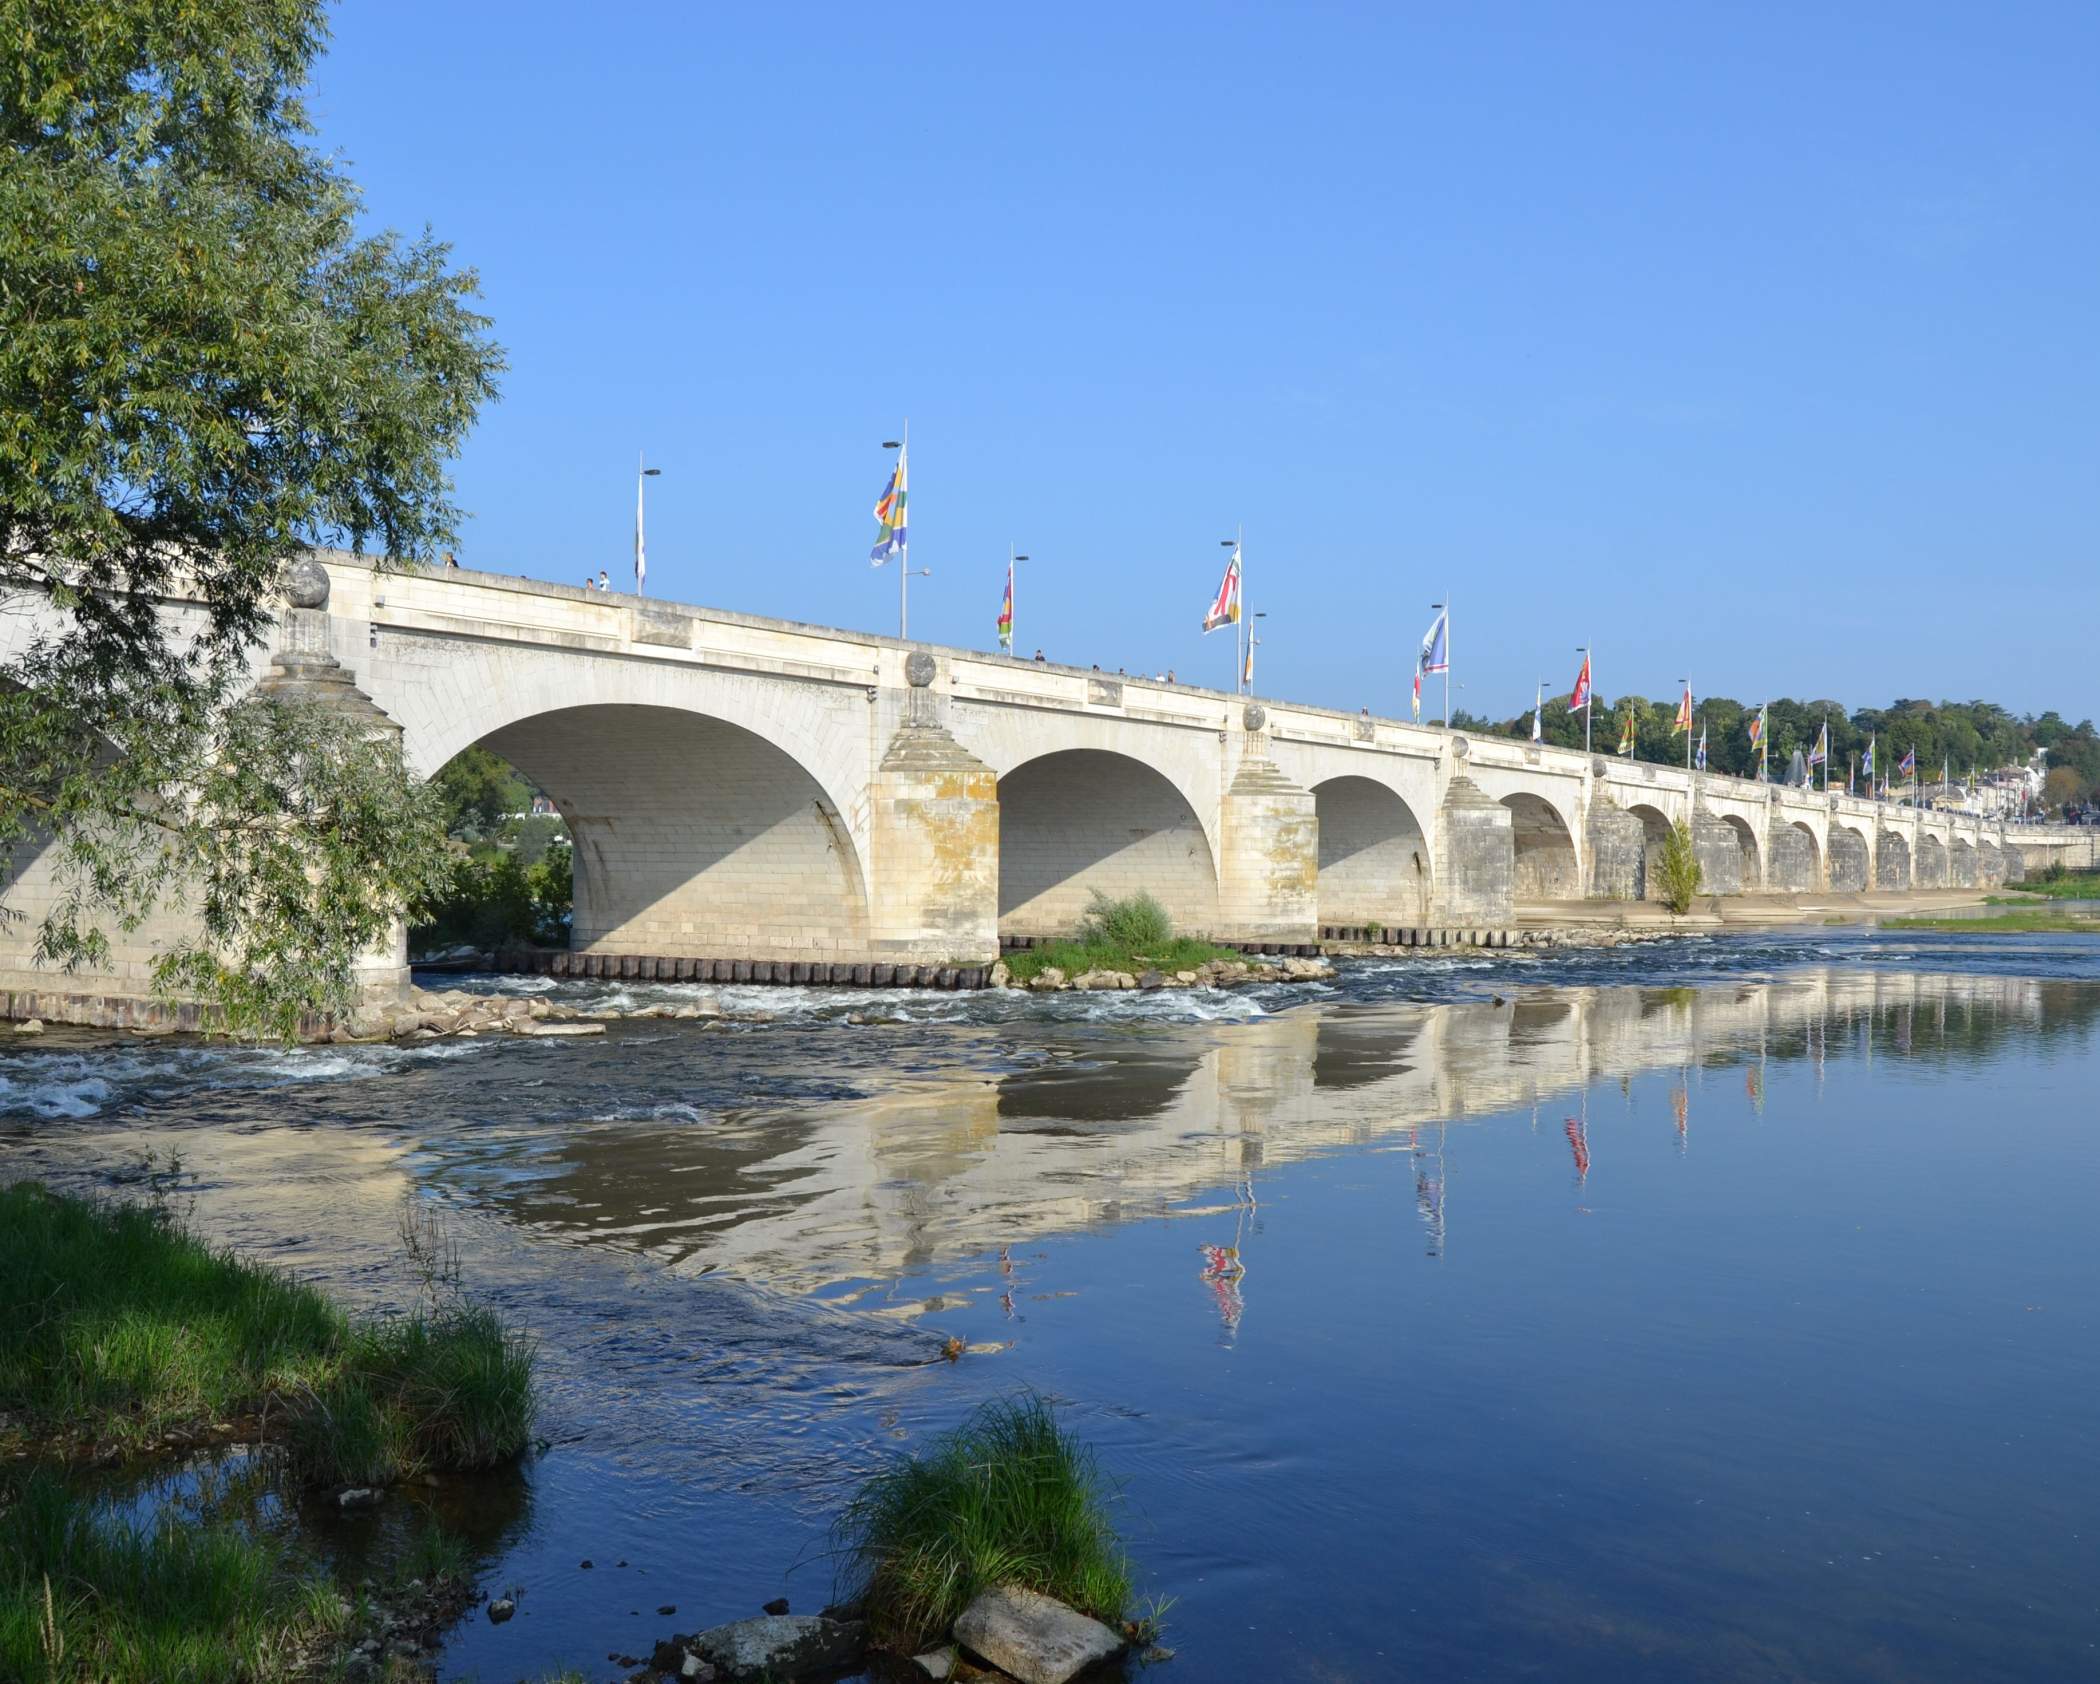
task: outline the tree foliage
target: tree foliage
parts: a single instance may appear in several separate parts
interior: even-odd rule
[[[1658,897],[1672,913],[1681,915],[1688,911],[1701,886],[1701,871],[1690,826],[1679,818],[1671,824],[1653,863]]]
[[[2055,711],[2023,718],[1990,701],[1944,702],[1902,698],[1886,707],[1849,710],[1837,700],[1775,698],[1766,709],[1773,772],[1783,772],[1795,749],[1807,754],[1827,719],[1830,732],[1833,787],[1842,785],[1847,770],[1874,740],[1879,771],[1891,772],[1904,753],[1915,747],[1919,768],[1934,781],[1945,763],[1957,776],[2029,764],[2036,750],[2047,749],[2050,768],[2071,774],[2048,785],[2051,805],[2086,797],[2100,786],[2100,734],[2090,719],[2071,727]],[[1636,719],[1635,759],[1683,766],[1688,746],[1685,735],[1673,729],[1678,704],[1675,696],[1654,700],[1637,695],[1608,699],[1599,695],[1595,705],[1593,750],[1607,755],[1617,747],[1621,722],[1630,704]],[[1703,725],[1707,734],[1709,767],[1716,772],[1755,777],[1759,761],[1747,730],[1759,707],[1725,697],[1698,699],[1691,747]],[[1541,738],[1557,747],[1583,747],[1584,715],[1568,710],[1565,695],[1548,701],[1542,711]],[[1531,733],[1530,709],[1499,722],[1473,716],[1457,722],[1473,730],[1527,739]]]
[[[400,900],[428,882],[440,838],[429,802],[411,790],[396,749],[302,706],[242,703],[286,566],[304,546],[337,542],[405,564],[433,557],[458,522],[445,468],[502,368],[466,273],[431,236],[361,235],[355,186],[310,140],[298,92],[325,36],[320,0],[0,0],[0,587],[13,611],[0,636],[0,861],[48,844],[62,848],[69,888],[41,947],[57,960],[92,958],[108,926],[135,928],[160,904],[203,907],[203,939],[162,967],[170,986],[210,986],[243,1027],[282,1026],[297,1007],[342,1005],[354,955],[389,928]]]

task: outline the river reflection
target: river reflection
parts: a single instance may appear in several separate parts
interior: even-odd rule
[[[424,1148],[416,1172],[546,1232],[651,1251],[686,1269],[719,1269],[792,1292],[897,1276],[939,1259],[1165,1211],[1196,1194],[1316,1155],[1377,1145],[1446,1153],[1447,1134],[1425,1145],[1421,1130],[1533,1107],[1656,1069],[1678,1070],[1678,1141],[1693,1138],[1692,1088],[1712,1069],[1742,1065],[1744,1092],[1755,1099],[1770,1061],[1936,1064],[1985,1056],[2009,1037],[2090,1031],[2100,990],[2027,978],[1820,970],[1735,986],[1550,990],[1493,1002],[1435,1006],[1345,1001],[1232,1026],[1047,1027],[1022,1063],[1009,1039],[971,1034],[948,1066],[874,1096],[782,1116],[766,1108],[732,1113],[710,1127],[589,1124],[550,1140],[536,1130],[497,1136],[466,1156],[446,1144]],[[1442,1169],[1424,1169],[1423,1215],[1440,1249],[1446,1236]],[[1579,1178],[1589,1167],[1587,1134],[1569,1134]],[[973,1070],[996,1061],[1018,1065],[988,1080]]]
[[[508,1679],[641,1651],[665,1629],[747,1614],[777,1593],[814,1608],[832,1588],[825,1525],[874,1461],[1021,1383],[1059,1397],[1126,1487],[1125,1522],[1150,1588],[1179,1598],[1169,1633],[1189,1679],[2012,1679],[2093,1676],[2100,1653],[2100,1252],[2090,1214],[2100,1200],[2100,985],[2088,947],[1958,949],[1977,968],[1820,959],[1820,936],[1758,974],[1728,973],[1692,944],[1594,967],[1451,967],[1441,1003],[1411,999],[1430,972],[1365,967],[1308,1004],[1209,1022],[1160,1001],[1060,1017],[937,1001],[943,1020],[848,1026],[837,1012],[745,1030],[627,1024],[598,1041],[264,1057],[65,1040],[0,1053],[0,1093],[55,1095],[0,1126],[0,1174],[105,1180],[146,1150],[180,1153],[199,1224],[376,1305],[409,1295],[393,1241],[403,1200],[448,1211],[472,1281],[542,1337],[552,1450],[528,1469],[529,1504],[495,1504],[480,1540],[492,1581],[523,1591],[515,1622],[461,1626],[446,1676]],[[972,1354],[928,1362],[952,1333]]]

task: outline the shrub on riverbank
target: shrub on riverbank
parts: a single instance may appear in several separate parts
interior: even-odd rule
[[[1139,972],[1153,968],[1167,974],[1212,962],[1237,960],[1244,957],[1235,950],[1175,934],[1170,917],[1155,897],[1146,892],[1114,901],[1095,890],[1091,907],[1074,938],[1040,945],[1008,954],[1005,960],[1014,979],[1025,983],[1047,967],[1056,967],[1070,977],[1092,970]]]
[[[840,1539],[860,1575],[860,1597],[873,1641],[904,1653],[943,1636],[977,1592],[997,1584],[1017,1585],[1044,1593],[1112,1625],[1120,1620],[1131,1598],[1131,1569],[1106,1514],[1107,1494],[1093,1454],[1060,1427],[1047,1403],[1032,1397],[989,1403],[918,1457],[899,1460],[870,1480],[840,1520]]]
[[[1687,823],[1680,819],[1671,824],[1656,857],[1655,867],[1658,898],[1674,914],[1681,915],[1688,911],[1701,885],[1701,871],[1691,831]]]
[[[19,1309],[0,1321],[0,1414],[14,1415],[25,1437],[141,1449],[172,1434],[197,1435],[228,1419],[260,1414],[286,1432],[294,1466],[315,1482],[380,1482],[423,1469],[484,1467],[519,1454],[527,1443],[533,1404],[530,1349],[485,1310],[453,1298],[414,1316],[361,1323],[285,1273],[204,1244],[162,1206],[77,1199],[24,1182],[0,1189],[0,1300]]]

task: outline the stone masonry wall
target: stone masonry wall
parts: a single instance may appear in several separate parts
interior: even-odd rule
[[[1877,834],[1875,884],[1881,890],[1908,890],[1912,881],[1912,862],[1908,838],[1893,830],[1882,830]]]
[[[1448,784],[1439,819],[1443,871],[1437,888],[1437,919],[1449,923],[1508,924],[1514,917],[1515,856],[1509,808],[1491,799],[1467,777],[1455,774]]]
[[[1639,901],[1648,897],[1648,841],[1646,828],[1640,818],[1605,799],[1600,799],[1589,814],[1588,827],[1590,866],[1589,894],[1592,898],[1619,901]]]
[[[1835,892],[1856,893],[1868,890],[1870,875],[1868,849],[1864,835],[1847,827],[1833,825],[1829,833],[1828,852],[1829,888]]]
[[[1257,734],[1249,733],[1242,763],[1220,805],[1219,919],[1213,933],[1229,941],[1309,942],[1317,938],[1318,823],[1314,795],[1286,778],[1268,758]]]

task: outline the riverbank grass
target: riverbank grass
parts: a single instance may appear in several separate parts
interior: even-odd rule
[[[173,1514],[150,1526],[127,1520],[69,1489],[55,1473],[40,1469],[0,1486],[0,1678],[104,1684],[266,1684],[303,1675],[312,1656],[346,1627],[351,1605],[324,1578],[304,1569],[280,1538],[225,1522],[185,1523]]]
[[[32,1182],[0,1187],[0,1300],[16,1308],[0,1322],[0,1413],[29,1447],[129,1452],[210,1436],[227,1422],[284,1439],[295,1471],[312,1483],[383,1483],[426,1470],[484,1468],[518,1455],[528,1440],[533,1404],[532,1351],[488,1312],[461,1301],[437,1302],[415,1315],[360,1322],[282,1271],[205,1244],[161,1204],[113,1202],[60,1195]]]
[[[1106,1513],[1108,1496],[1092,1453],[1062,1429],[1047,1404],[1033,1396],[988,1404],[916,1458],[900,1459],[868,1482],[839,1522],[840,1541],[860,1576],[859,1595],[874,1642],[904,1654],[944,1637],[973,1597],[994,1584],[1016,1585],[1042,1592],[1112,1625],[1121,1620],[1132,1598],[1131,1570]]]
[[[1026,984],[1047,967],[1056,967],[1069,978],[1090,971],[1111,970],[1128,972],[1193,970],[1207,963],[1242,960],[1242,953],[1195,938],[1175,935],[1170,917],[1155,897],[1145,892],[1113,901],[1095,890],[1092,905],[1074,938],[1009,953],[1005,961],[1013,979]]]
[[[1998,915],[1975,917],[1947,917],[1917,916],[1886,920],[1883,927],[1892,929],[1980,934],[2070,933],[2100,934],[2100,918],[2069,912],[2038,907],[2032,911],[2011,911]]]
[[[2006,895],[1987,897],[1988,903],[1995,905],[2018,905],[2028,903],[2033,896],[2052,900],[2067,899],[2100,899],[2100,871],[2070,870],[2052,864],[2014,884],[2008,884]]]

